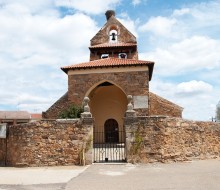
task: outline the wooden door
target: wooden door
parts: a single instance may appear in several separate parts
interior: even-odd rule
[[[118,143],[119,141],[119,130],[117,121],[114,119],[110,119],[106,120],[105,124],[104,128],[105,126],[105,142],[108,143]]]

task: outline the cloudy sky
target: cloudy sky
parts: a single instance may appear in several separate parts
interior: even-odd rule
[[[160,0],[75,0],[0,0],[0,110],[26,110],[32,112],[40,112],[45,110],[67,91],[67,75],[61,71],[60,67],[89,60],[89,47],[90,40],[106,22],[104,13],[109,9],[115,9],[117,18],[138,38],[139,59],[155,61],[155,67],[153,77],[149,87],[151,91],[184,107],[183,117],[187,119],[200,120],[208,120],[215,115],[216,105],[220,99],[220,0],[172,0],[168,1]]]

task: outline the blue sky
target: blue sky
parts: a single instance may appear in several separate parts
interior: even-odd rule
[[[220,99],[220,13],[220,0],[207,1],[193,0],[172,0],[168,1],[160,0],[92,0],[39,0],[35,1],[25,0],[0,0],[0,110],[26,110],[32,112],[40,112],[45,110],[67,91],[67,75],[61,71],[60,67],[89,60],[89,47],[90,40],[106,22],[104,13],[109,9],[115,9],[116,17],[137,37],[138,43],[139,59],[155,61],[155,68],[149,90],[184,107],[183,118],[197,120],[208,120],[215,115],[216,105]]]

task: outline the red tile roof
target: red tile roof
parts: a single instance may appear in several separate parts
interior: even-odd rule
[[[42,119],[42,114],[38,113],[31,113],[31,119]]]
[[[88,47],[91,49],[102,48],[108,47],[106,48],[111,47],[133,47],[134,45],[134,47],[138,45],[135,43],[125,43],[119,42],[117,43],[104,43],[92,46]]]
[[[61,68],[66,74],[70,69],[73,70],[93,68],[101,68],[106,67],[104,68],[111,67],[118,67],[123,66],[121,67],[128,66],[140,66],[147,65],[149,68],[150,73],[149,74],[150,79],[151,79],[153,71],[154,62],[150,61],[137,60],[133,59],[126,59],[114,58],[110,57],[112,58],[100,59],[88,62],[81,63],[79,64],[74,64],[69,66],[61,67]]]
[[[0,119],[29,119],[31,118],[30,114],[26,111],[0,111]]]

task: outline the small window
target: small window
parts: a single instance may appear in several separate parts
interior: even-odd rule
[[[118,57],[122,59],[127,59],[127,54],[125,53],[119,53]]]
[[[101,59],[109,58],[109,54],[102,54],[101,57]]]

